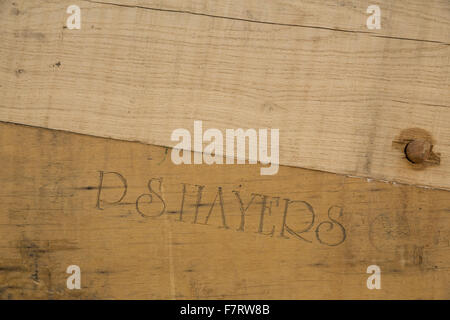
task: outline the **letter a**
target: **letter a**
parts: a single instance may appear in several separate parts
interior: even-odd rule
[[[191,154],[189,151],[191,148],[191,136],[189,131],[185,129],[180,128],[173,131],[171,135],[171,141],[181,141],[177,145],[173,147],[171,155],[171,159],[173,163],[177,165],[182,164],[191,164]],[[180,151],[183,154],[180,157]]]
[[[76,289],[81,289],[81,274],[80,267],[76,265],[70,265],[65,272],[72,275],[68,277],[66,284],[67,284],[67,288],[71,290]]]
[[[381,29],[381,11],[379,6],[377,5],[370,5],[367,9],[366,13],[371,14],[373,14],[372,15],[368,17],[366,22],[367,28],[371,30],[376,29]]]
[[[379,266],[375,265],[370,265],[367,269],[367,273],[373,273],[372,275],[368,277],[367,282],[367,288],[371,290],[374,289],[381,289],[381,270]]]
[[[72,5],[68,7],[66,13],[71,14],[67,19],[66,24],[68,29],[72,30],[73,29],[81,29],[81,12],[80,8],[76,5]]]

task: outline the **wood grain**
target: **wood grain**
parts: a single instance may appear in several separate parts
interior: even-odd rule
[[[161,10],[239,20],[250,22],[308,28],[327,29],[365,34],[373,37],[406,39],[410,40],[441,43],[449,43],[450,38],[449,29],[449,20],[450,8],[447,0],[430,0],[425,3],[421,0],[406,0],[398,1],[380,0],[375,2],[366,0],[347,0],[343,1],[329,0],[310,0],[306,1],[296,0],[274,0],[270,1],[254,0],[241,1],[237,0],[225,0],[221,1],[207,0],[191,0],[187,1],[173,0],[119,0],[99,1],[91,0],[95,3],[105,3],[137,7],[156,10]],[[382,29],[368,30],[366,24],[367,16],[366,9],[374,3],[381,8]]]
[[[384,27],[376,32],[363,33],[366,17],[363,2],[342,1],[334,5],[329,1],[273,1],[263,6],[257,1],[225,1],[217,6],[208,1],[113,1],[109,2],[81,1],[82,30],[65,30],[66,8],[74,1],[5,1],[0,3],[0,120],[173,147],[170,135],[175,128],[192,129],[193,120],[203,120],[204,128],[280,128],[280,164],[445,189],[450,189],[449,64],[449,2],[436,0],[431,2],[411,1],[399,2],[381,2]],[[418,171],[406,161],[402,151],[393,147],[393,142],[404,131],[413,128],[425,130],[433,139],[435,151],[441,154],[441,164]]]
[[[324,299],[362,298],[375,299],[449,299],[450,235],[450,192],[382,182],[290,167],[281,167],[278,176],[261,177],[258,165],[210,166],[206,165],[176,166],[167,158],[171,151],[161,147],[0,123],[0,298],[5,299],[62,299],[71,298],[94,299],[300,299],[305,298]],[[65,268],[74,264],[81,267],[81,290],[67,290]],[[366,268],[373,263],[381,268],[381,290],[368,290]],[[242,219],[241,202],[247,207],[253,195],[257,194]],[[126,180],[127,192],[119,203],[125,188],[119,174]],[[285,216],[286,199],[305,202],[290,202]]]

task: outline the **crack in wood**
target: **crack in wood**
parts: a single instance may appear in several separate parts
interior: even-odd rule
[[[210,17],[211,18],[226,19],[236,21],[240,21],[244,22],[262,24],[279,26],[290,27],[306,28],[340,32],[349,33],[364,34],[368,34],[373,37],[389,39],[412,41],[416,41],[420,42],[440,44],[449,46],[450,44],[442,41],[421,39],[401,37],[389,36],[372,34],[374,33],[367,31],[348,30],[346,29],[318,26],[306,25],[286,23],[282,23],[269,21],[265,21],[218,15],[204,13],[185,10],[180,10],[161,8],[150,7],[138,5],[118,4],[120,3],[98,1],[92,0],[82,0],[90,3],[115,6],[121,7],[141,9],[164,12],[187,14],[198,16]]]

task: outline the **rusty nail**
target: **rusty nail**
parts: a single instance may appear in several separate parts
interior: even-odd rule
[[[413,140],[406,145],[405,150],[405,154],[407,159],[411,162],[416,164],[420,164],[428,160],[429,159],[432,152],[432,146],[430,142],[423,140]]]

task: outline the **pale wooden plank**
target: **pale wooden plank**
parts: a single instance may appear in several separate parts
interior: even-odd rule
[[[150,9],[180,11],[189,13],[244,20],[262,23],[267,23],[305,27],[331,29],[353,32],[364,33],[370,36],[401,38],[413,40],[450,43],[449,23],[450,7],[448,0],[434,0],[425,2],[421,0],[405,0],[399,1],[381,0],[376,2],[367,0],[349,0],[345,1],[327,0],[274,0],[270,1],[254,0],[243,1],[239,0],[225,0],[221,1],[207,0],[190,0],[186,1],[176,0],[124,0],[96,1],[92,2],[144,7]],[[368,15],[366,11],[371,4],[380,6],[382,20],[381,29],[368,29],[366,23]]]
[[[280,128],[280,164],[448,189],[450,188],[450,126],[448,67],[449,48],[448,44],[381,38],[368,34],[258,23],[183,13],[88,2],[82,2],[83,26],[81,30],[63,30],[69,1],[15,1],[18,12],[13,10],[12,1],[4,1],[1,6],[0,93],[0,120],[168,146],[174,146],[169,134],[176,128],[192,128],[193,120],[204,120],[204,128]],[[441,154],[442,164],[416,171],[393,143],[404,130],[416,127],[427,131],[433,139],[436,151]],[[448,35],[447,29],[435,18],[443,33]],[[436,2],[436,8],[442,8],[442,2]],[[173,8],[174,2],[166,7]]]

